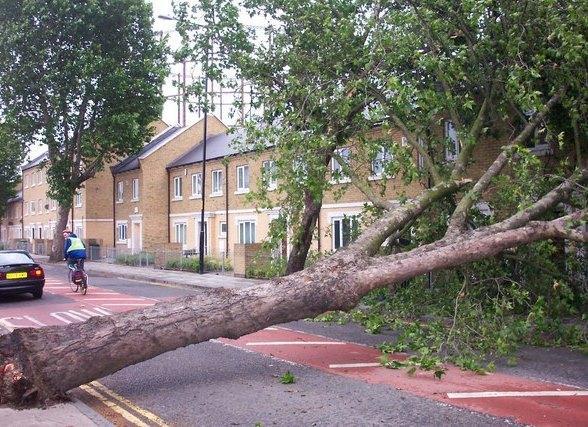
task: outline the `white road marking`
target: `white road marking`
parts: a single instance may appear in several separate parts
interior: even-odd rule
[[[295,345],[344,345],[347,343],[343,342],[321,341],[310,341],[306,342],[302,341],[290,341],[292,342],[284,341],[277,341],[273,342],[249,342],[244,345],[251,346],[266,346]]]
[[[268,327],[263,330],[274,331],[279,329],[275,327],[274,327]]]
[[[104,303],[101,305],[106,306],[151,306],[155,304],[153,303]]]
[[[86,301],[145,301],[145,299],[143,298],[120,298],[116,297],[112,298],[90,298],[84,297],[83,300]]]
[[[372,367],[379,367],[383,366],[379,363],[351,363],[349,364],[331,364],[330,363],[329,368],[334,369],[355,368]]]
[[[25,316],[27,315],[23,316],[26,319],[41,327],[47,326],[47,325],[41,322],[30,316]]]
[[[471,398],[481,398],[504,397],[554,397],[577,396],[588,396],[588,390],[579,390],[577,391],[510,391],[500,392],[496,391],[488,392],[473,392],[451,393],[447,393],[448,398],[456,399]]]
[[[53,312],[49,314],[52,317],[66,324],[70,324],[76,321],[80,321],[80,322],[85,320],[89,317],[88,316],[74,313],[73,314],[69,311],[65,312]],[[67,319],[66,317],[68,317],[73,320],[71,320]]]

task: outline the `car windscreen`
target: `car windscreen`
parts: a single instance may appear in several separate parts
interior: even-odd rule
[[[23,253],[14,252],[12,253],[0,253],[0,266],[4,266],[16,264],[29,264],[34,262],[30,257]]]

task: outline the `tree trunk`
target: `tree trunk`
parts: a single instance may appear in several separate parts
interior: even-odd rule
[[[57,262],[61,261],[64,257],[63,251],[64,239],[62,233],[66,227],[69,219],[70,207],[68,206],[61,206],[60,204],[59,209],[58,220],[56,226],[55,232],[53,237],[52,250],[49,260],[53,262]]]
[[[106,317],[94,317],[82,323],[36,329],[18,329],[0,338],[0,402],[15,404],[50,401],[63,396],[67,390],[174,349],[220,337],[236,338],[271,325],[315,316],[330,310],[348,310],[354,307],[366,293],[376,288],[399,282],[430,271],[452,267],[494,255],[510,247],[546,238],[560,238],[566,233],[564,218],[546,223],[532,223],[524,227],[485,235],[474,233],[466,239],[443,245],[431,245],[405,253],[378,258],[368,257],[361,245],[354,245],[319,262],[309,269],[264,284],[241,290],[216,290],[157,304],[151,307]],[[580,238],[587,239],[586,232]]]
[[[305,207],[303,217],[300,226],[300,234],[294,239],[291,252],[287,262],[286,273],[288,275],[303,270],[304,268],[309,249],[312,242],[312,238],[318,219],[322,205],[322,200],[315,201],[309,191],[305,191]]]

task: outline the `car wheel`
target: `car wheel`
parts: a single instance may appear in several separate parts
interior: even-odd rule
[[[41,289],[39,290],[35,290],[37,291],[32,292],[34,298],[37,299],[41,299],[43,294],[43,290]]]

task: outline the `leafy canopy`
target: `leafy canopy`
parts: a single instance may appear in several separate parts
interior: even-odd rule
[[[159,116],[163,100],[160,89],[167,72],[163,42],[157,39],[151,28],[152,12],[150,4],[143,0],[96,1],[92,0],[75,1],[59,0],[48,2],[40,0],[0,0],[0,113],[12,126],[12,132],[29,145],[36,141],[47,145],[49,156],[48,181],[52,198],[58,200],[62,206],[70,206],[74,192],[109,161],[136,151],[151,136],[148,124]]]

